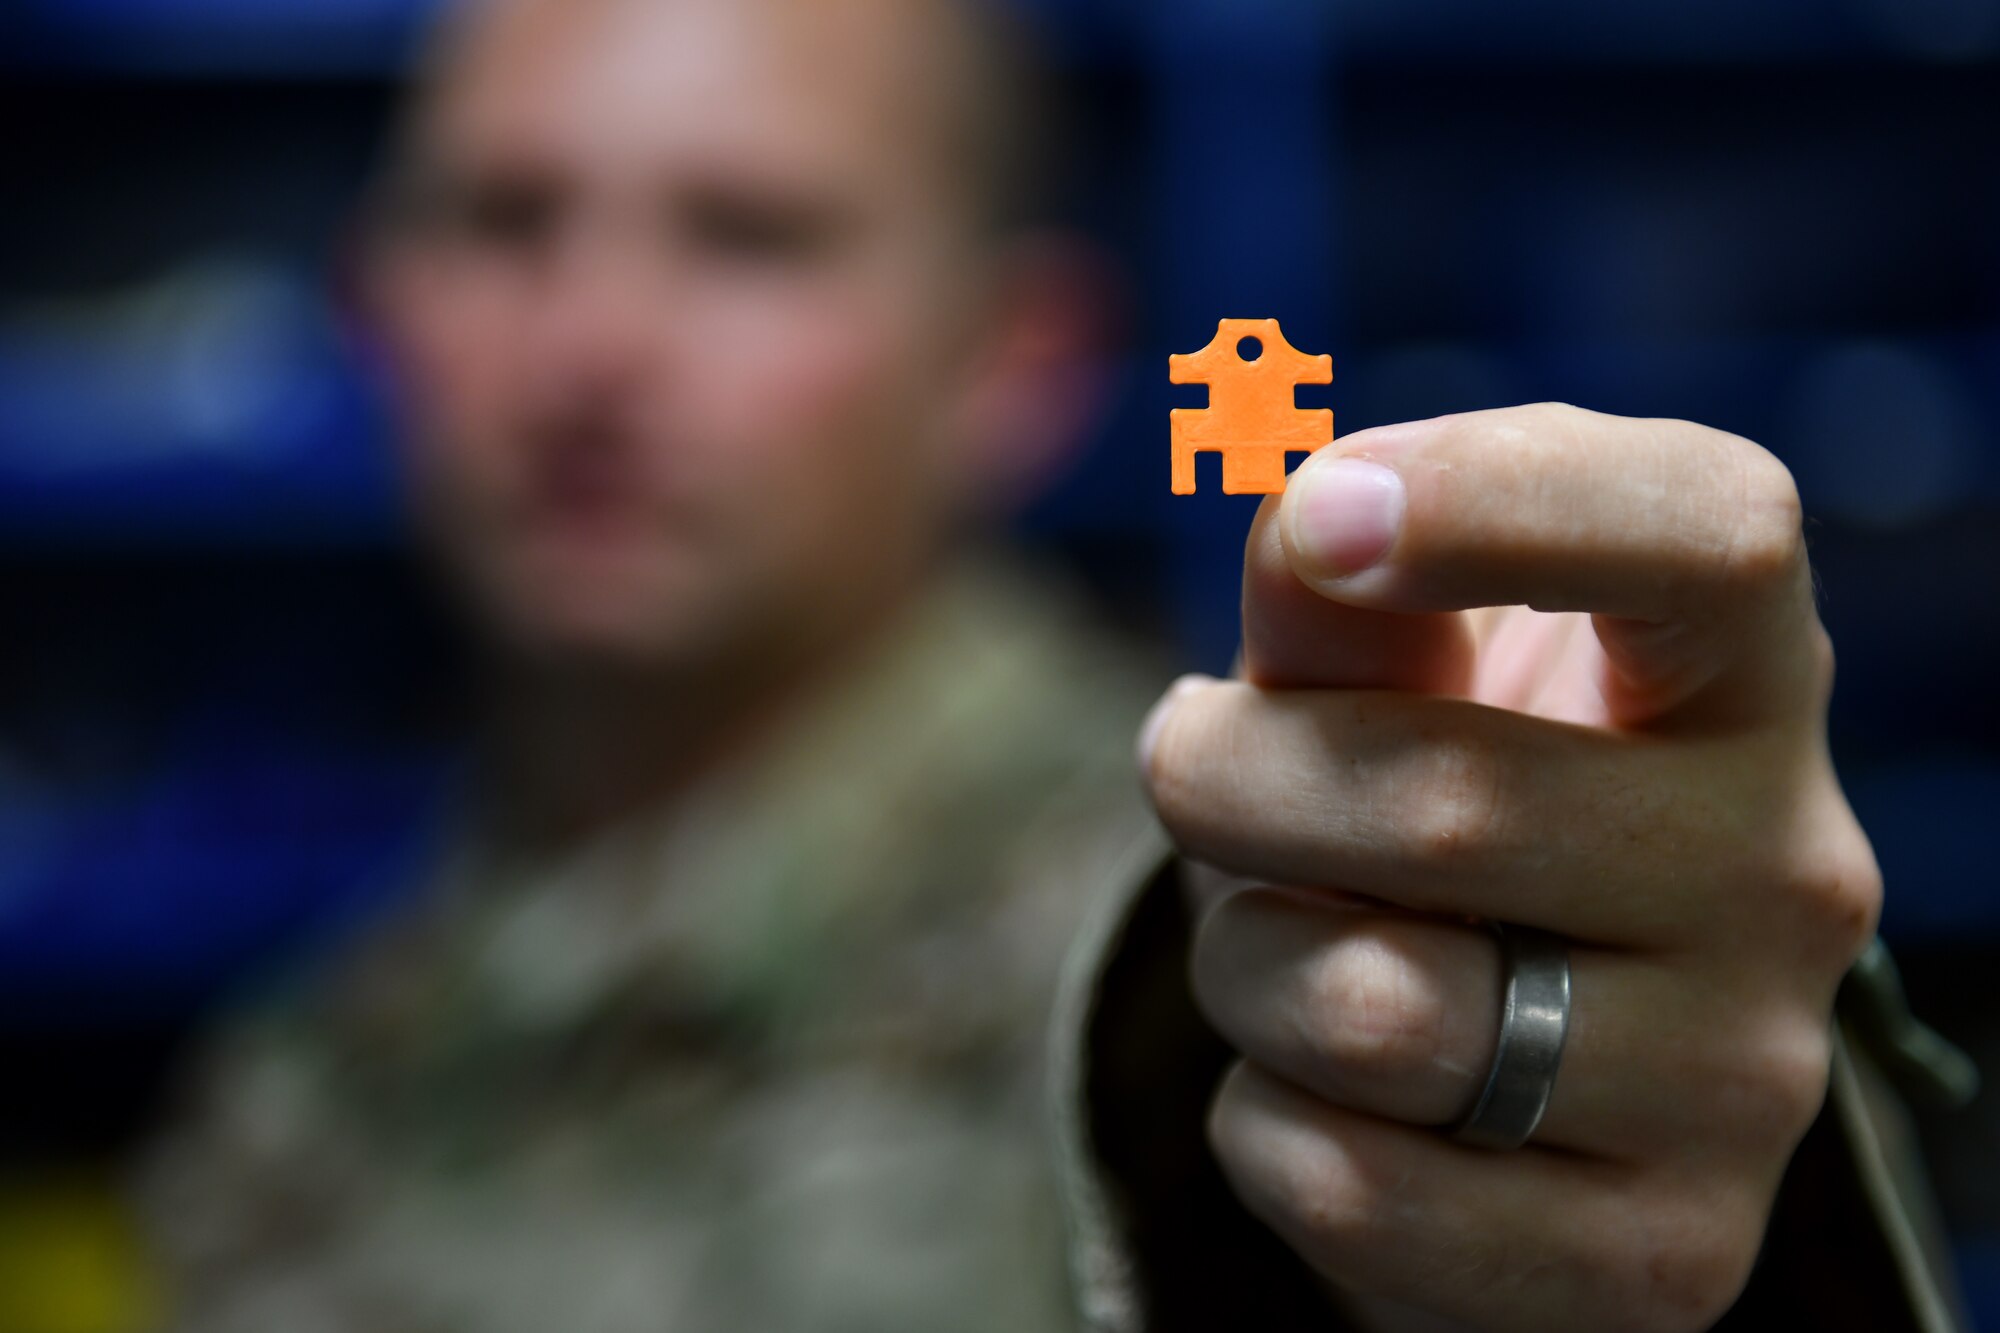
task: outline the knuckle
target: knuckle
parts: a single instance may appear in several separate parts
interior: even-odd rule
[[[1825,1099],[1830,1076],[1832,1049],[1831,1032],[1822,1024],[1810,1024],[1776,1042],[1765,1058],[1771,1081],[1771,1091],[1767,1099],[1772,1128],[1786,1152],[1796,1144],[1819,1115]]]
[[[1696,1237],[1670,1254],[1657,1256],[1649,1274],[1648,1308],[1652,1313],[1650,1327],[1666,1333],[1681,1333],[1710,1328],[1735,1302],[1747,1281],[1755,1248]]]
[[[1767,1154],[1788,1155],[1821,1112],[1827,1087],[1831,1061],[1831,1035],[1823,1023],[1805,1021],[1782,1026],[1752,1043],[1736,1077],[1717,1080],[1723,1103],[1717,1123],[1731,1125],[1734,1137],[1745,1147]]]
[[[1589,414],[1585,409],[1565,401],[1555,400],[1545,400],[1530,405],[1526,411],[1542,422],[1553,425],[1571,425]]]
[[[1844,872],[1825,895],[1832,947],[1843,969],[1859,956],[1876,933],[1880,918],[1883,896],[1883,878],[1871,855]]]
[[[1322,1256],[1337,1254],[1351,1259],[1357,1249],[1367,1246],[1378,1222],[1380,1200],[1357,1173],[1343,1169],[1334,1159],[1315,1156],[1307,1166],[1289,1178],[1288,1212],[1294,1226],[1311,1242],[1315,1251]]]
[[[1792,906],[1806,939],[1824,942],[1826,952],[1842,970],[1860,953],[1877,929],[1883,898],[1883,880],[1871,848],[1857,821],[1848,814],[1837,831],[1813,839],[1813,851],[1798,856],[1780,872],[1781,895]]]
[[[1542,401],[1496,411],[1492,414],[1472,414],[1446,419],[1468,448],[1490,448],[1496,439],[1516,451],[1525,459],[1536,459],[1554,467],[1579,446],[1587,447],[1590,439],[1586,418],[1595,415],[1566,402]]]
[[[1741,890],[1731,897],[1764,930],[1777,932],[1791,958],[1843,972],[1875,934],[1883,903],[1884,881],[1870,841],[1840,789],[1837,778],[1823,759],[1810,759],[1806,772],[1764,781],[1755,791],[1739,791],[1738,810],[1728,833],[1729,856],[1722,882]]]
[[[1347,1154],[1326,1151],[1305,1126],[1287,1119],[1272,1105],[1263,1079],[1241,1061],[1225,1077],[1210,1106],[1206,1126],[1207,1142],[1249,1210],[1301,1243],[1312,1259],[1346,1251],[1372,1233],[1381,1201],[1363,1172],[1349,1168]]]
[[[1216,725],[1202,691],[1188,691],[1175,703],[1160,723],[1149,754],[1143,776],[1153,806],[1162,823],[1177,841],[1199,840],[1210,811],[1202,779],[1216,744]]]
[[[1721,569],[1724,582],[1753,590],[1790,587],[1805,564],[1803,512],[1797,486],[1788,468],[1771,453],[1746,442],[1739,452],[1740,495]]]
[[[1501,758],[1493,746],[1472,736],[1459,736],[1433,742],[1405,804],[1406,851],[1414,865],[1440,873],[1451,872],[1492,852],[1498,844],[1502,786]]]
[[[1622,1305],[1632,1316],[1625,1326],[1637,1333],[1685,1333],[1710,1327],[1734,1305],[1748,1279],[1758,1248],[1758,1231],[1716,1216],[1713,1208],[1682,1204],[1661,1206],[1630,1233],[1622,1263],[1626,1293]]]
[[[1431,1068],[1442,1055],[1447,1018],[1443,998],[1414,967],[1394,925],[1342,939],[1326,952],[1316,969],[1311,998],[1312,1045],[1333,1062],[1349,1072],[1368,1078],[1402,1078]]]

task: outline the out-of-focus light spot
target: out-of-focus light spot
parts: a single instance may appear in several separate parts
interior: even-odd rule
[[[336,353],[330,319],[307,285],[283,270],[251,261],[196,262],[132,291],[56,309],[0,314],[0,471],[54,475],[113,470],[167,457],[228,456],[276,465],[331,412],[325,369]]]
[[[1973,60],[2000,50],[2000,0],[1852,0],[1859,19],[1898,49],[1922,57],[1940,60]]]
[[[1979,410],[1966,389],[1942,364],[1912,348],[1872,342],[1840,346],[1811,362],[1784,400],[1772,446],[1794,470],[1808,512],[1879,526],[1907,526],[1951,508],[1977,468],[1980,447]]]
[[[166,400],[184,438],[221,452],[269,452],[269,439],[295,438],[314,410],[322,406],[312,371],[333,338],[317,301],[289,273],[246,265],[187,275],[189,287],[166,365]]]

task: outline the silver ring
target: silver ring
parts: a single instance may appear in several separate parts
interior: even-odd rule
[[[1519,1148],[1533,1133],[1547,1108],[1561,1060],[1572,1005],[1568,948],[1560,937],[1537,929],[1492,922],[1501,946],[1504,992],[1495,1055],[1485,1084],[1473,1108],[1450,1132],[1457,1141],[1497,1150]]]

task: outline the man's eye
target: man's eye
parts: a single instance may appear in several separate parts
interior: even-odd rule
[[[839,218],[825,208],[720,197],[706,197],[685,201],[679,219],[696,251],[727,261],[790,265],[808,263],[823,257],[837,242],[841,229]]]
[[[510,249],[529,249],[546,241],[557,223],[560,204],[552,192],[529,185],[505,183],[470,184],[444,192],[432,214],[439,230],[449,236],[479,245]]]

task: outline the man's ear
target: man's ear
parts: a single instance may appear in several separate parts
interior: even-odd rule
[[[1010,242],[996,264],[988,325],[956,411],[955,429],[966,510],[976,514],[1005,514],[1033,499],[1061,474],[1098,424],[1108,401],[1112,372],[1125,341],[1125,290],[1111,257],[1080,237],[1045,231]]]

